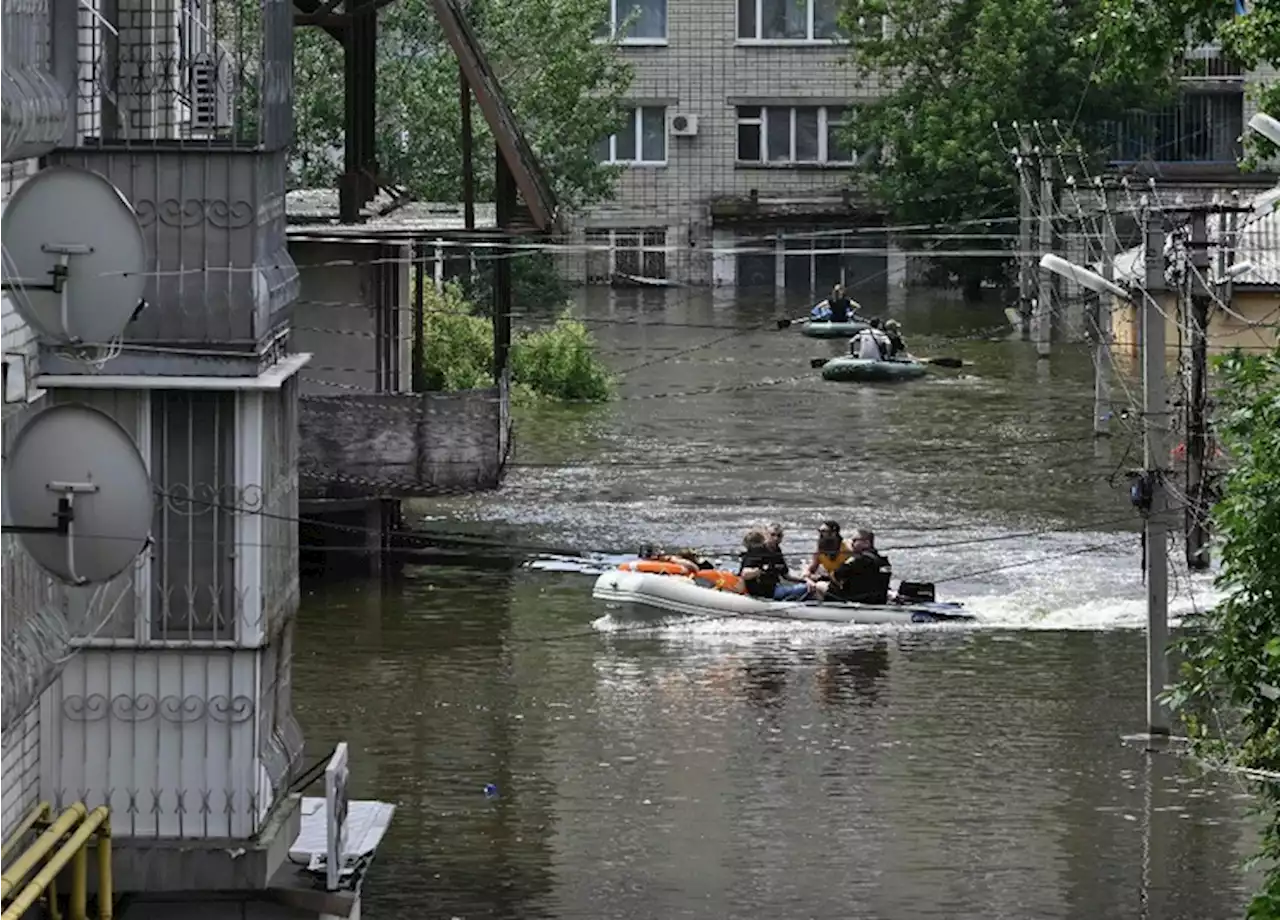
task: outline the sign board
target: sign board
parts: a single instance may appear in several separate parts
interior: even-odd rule
[[[326,888],[330,891],[338,890],[344,864],[344,843],[349,802],[347,788],[349,772],[348,763],[348,747],[346,741],[338,744],[325,770],[325,794],[327,833],[326,866]]]

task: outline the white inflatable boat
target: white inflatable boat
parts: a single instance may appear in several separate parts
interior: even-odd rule
[[[954,621],[972,621],[976,619],[957,603],[924,602],[881,605],[813,601],[795,602],[772,601],[702,586],[687,577],[615,570],[600,575],[593,586],[593,598],[603,602],[610,614],[650,617],[675,614],[717,617],[740,617],[873,625],[905,625]]]

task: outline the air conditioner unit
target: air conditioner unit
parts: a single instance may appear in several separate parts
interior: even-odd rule
[[[191,65],[191,133],[207,133],[232,127],[233,115],[233,75],[229,56],[225,54],[206,54],[197,55]]]
[[[669,118],[669,128],[671,136],[696,136],[698,132],[698,116],[693,114],[675,113]]]

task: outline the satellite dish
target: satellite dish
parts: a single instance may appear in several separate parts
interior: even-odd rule
[[[147,255],[143,232],[135,212],[119,190],[101,174],[73,167],[59,166],[40,171],[23,183],[4,206],[2,228],[5,245],[3,264],[4,288],[22,316],[41,338],[63,344],[104,344],[121,333],[140,306],[146,282]]]
[[[153,490],[144,461],[131,437],[114,419],[99,410],[80,404],[62,404],[42,410],[19,432],[4,464],[4,491],[7,506],[4,532],[15,533],[36,562],[53,576],[69,584],[80,585],[107,582],[128,567],[148,544],[153,515]]]

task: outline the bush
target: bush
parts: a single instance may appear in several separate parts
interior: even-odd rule
[[[529,396],[562,401],[604,402],[614,394],[614,382],[611,374],[595,353],[596,344],[590,330],[569,316],[567,308],[551,327],[524,332],[513,332],[510,360],[511,380],[517,396]],[[476,314],[475,306],[465,298],[459,285],[450,283],[440,292],[431,287],[424,291],[424,383],[427,390],[446,391],[481,388],[492,385],[493,345],[493,324],[491,319]]]

